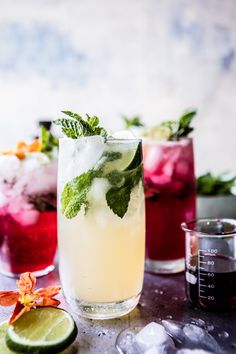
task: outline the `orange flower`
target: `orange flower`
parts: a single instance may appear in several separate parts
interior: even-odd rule
[[[61,302],[53,297],[58,295],[61,289],[61,286],[51,286],[34,291],[36,280],[35,276],[29,272],[25,273],[21,274],[19,281],[17,283],[19,291],[0,291],[0,306],[11,306],[15,304],[14,310],[9,320],[9,324],[11,324],[17,320],[20,316],[27,312],[32,308],[44,306],[50,306],[57,307]]]
[[[23,141],[19,141],[17,145],[16,150],[8,150],[3,152],[2,154],[5,155],[14,155],[21,159],[25,158],[26,154],[30,152],[40,152],[41,150],[42,145],[40,140],[39,139],[35,139],[32,143],[28,144],[27,144]]]

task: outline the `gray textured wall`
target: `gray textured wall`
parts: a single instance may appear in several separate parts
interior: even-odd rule
[[[37,117],[57,117],[61,109],[69,109],[81,112],[95,113],[103,117],[106,124],[111,128],[121,128],[120,115],[124,113],[128,115],[141,114],[146,122],[152,124],[166,118],[175,117],[187,107],[198,107],[199,113],[195,123],[195,149],[198,174],[207,170],[220,171],[229,169],[236,171],[235,157],[236,149],[236,116],[235,112],[236,90],[236,0],[99,0],[20,0],[0,0],[0,148],[11,145],[18,139],[33,133]]]

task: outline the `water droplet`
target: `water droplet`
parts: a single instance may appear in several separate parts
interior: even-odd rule
[[[208,332],[210,332],[214,330],[214,326],[212,325],[208,325],[206,328]]]
[[[164,292],[161,290],[160,292],[159,290],[159,294],[162,295]]]
[[[126,339],[128,340],[132,339],[134,335],[131,333],[127,333],[125,336]]]
[[[167,314],[166,319],[173,319],[173,316],[172,315],[168,315]]]
[[[157,289],[154,290],[155,293],[159,293],[159,290]]]
[[[218,333],[218,337],[221,338],[225,339],[229,338],[229,333],[225,331],[221,331],[223,332]]]
[[[178,297],[177,296],[173,296],[172,299],[176,301],[178,300]]]

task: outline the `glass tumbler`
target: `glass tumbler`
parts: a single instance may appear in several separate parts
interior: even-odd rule
[[[236,308],[236,220],[230,219],[201,219],[184,223],[183,222],[182,227],[186,234],[186,286],[187,296],[191,303],[207,310],[227,310]]]
[[[57,212],[56,208],[57,204],[57,159],[50,159],[46,154],[38,152],[30,152],[25,158],[21,159],[14,155],[0,155],[0,272],[5,275],[17,278],[20,274],[28,271],[33,272],[37,276],[41,276],[47,274],[54,269],[54,261],[57,245]]]
[[[158,142],[150,140],[144,140],[143,144],[144,158],[145,193],[146,201],[146,270],[156,273],[176,273],[184,270],[185,244],[184,233],[181,229],[181,222],[195,218],[196,198],[193,147],[192,140],[187,138],[177,141]]]
[[[143,184],[142,151],[141,141],[137,139],[124,140],[106,139],[98,136],[75,139],[66,138],[60,139],[59,152],[58,196],[59,226],[59,266],[60,276],[65,296],[72,308],[81,316],[93,319],[107,319],[121,316],[131,311],[138,303],[143,282],[145,245],[145,210]]]

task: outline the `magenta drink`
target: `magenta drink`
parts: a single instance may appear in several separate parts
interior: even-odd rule
[[[37,277],[46,274],[54,269],[53,263],[57,245],[57,221],[56,202],[57,180],[57,160],[55,151],[49,153],[42,151],[42,143],[38,140],[29,145],[19,142],[17,151],[9,151],[0,155],[0,272],[9,276],[18,276],[19,274],[27,271],[34,272]]]
[[[173,141],[155,141],[151,139],[145,140],[143,145],[144,157],[145,192],[146,200],[146,270],[158,273],[174,273],[184,270],[185,244],[185,238],[180,226],[183,221],[194,219],[196,210],[195,208],[196,200],[193,147],[191,138],[180,138],[179,140]]]

